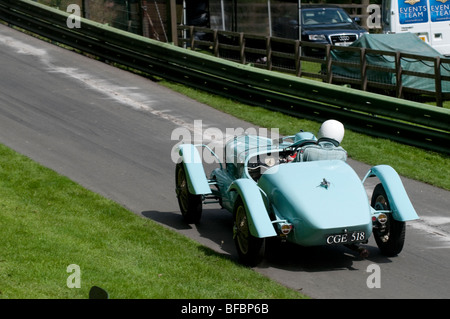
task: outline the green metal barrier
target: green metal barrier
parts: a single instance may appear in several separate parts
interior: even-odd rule
[[[257,105],[296,116],[320,121],[330,118],[339,119],[349,128],[362,133],[390,139],[427,149],[450,154],[450,110],[385,96],[269,71],[224,60],[136,35],[81,18],[81,29],[68,29],[66,22],[70,14],[27,0],[3,0],[0,4],[0,19],[53,40],[95,55],[102,59],[122,64],[144,72],[205,90],[253,105]]]

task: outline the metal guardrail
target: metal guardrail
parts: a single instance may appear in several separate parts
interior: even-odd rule
[[[384,96],[260,69],[220,59],[149,39],[83,19],[79,29],[69,29],[66,24],[69,14],[28,0],[3,0],[0,4],[0,18],[10,24],[23,28],[50,39],[94,55],[102,59],[121,64],[147,73],[208,91],[253,105],[257,105],[296,116],[322,121],[331,117],[340,120],[350,129],[367,134],[390,139],[427,149],[450,154],[450,110]]]

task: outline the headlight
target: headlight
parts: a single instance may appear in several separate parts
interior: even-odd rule
[[[325,41],[326,39],[325,35],[321,34],[312,34],[314,35],[309,35],[309,40],[314,41]]]

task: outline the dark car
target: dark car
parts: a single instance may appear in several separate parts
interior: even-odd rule
[[[345,10],[337,6],[325,5],[302,5],[301,10],[302,21],[301,28],[301,40],[314,43],[327,44],[346,46],[350,45],[363,35],[368,33],[367,30],[360,26],[357,21],[351,18]],[[298,26],[297,19],[287,19],[284,17],[277,22],[274,26],[274,35],[278,37],[298,39]],[[309,54],[319,54],[324,50],[309,48],[305,48]]]

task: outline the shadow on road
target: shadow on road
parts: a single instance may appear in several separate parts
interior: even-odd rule
[[[290,243],[280,243],[276,240],[266,240],[266,253],[264,259],[256,268],[271,268],[280,269],[297,272],[316,272],[336,270],[357,270],[354,265],[357,261],[363,260],[358,253],[346,247],[340,245],[328,246],[305,247]],[[236,250],[232,237],[232,228],[233,222],[231,214],[224,210],[219,209],[204,209],[201,221],[197,224],[187,224],[183,219],[180,212],[163,212],[152,210],[141,212],[142,215],[198,241],[209,248],[205,250],[210,254],[214,252],[232,260],[238,262]],[[391,263],[390,259],[380,254],[376,244],[369,241],[368,245],[363,245],[369,252],[369,257],[365,259],[376,264]]]

